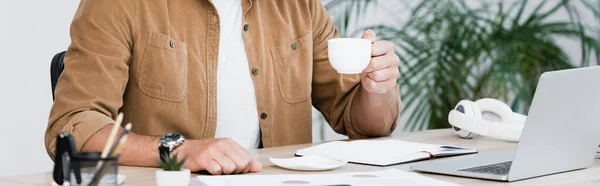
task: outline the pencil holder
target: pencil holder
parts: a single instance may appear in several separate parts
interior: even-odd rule
[[[119,156],[102,158],[100,152],[78,152],[73,155],[70,162],[72,167],[74,171],[71,172],[70,181],[71,185],[101,185],[114,186],[118,185],[119,181],[118,174]],[[79,170],[80,179],[79,180],[77,170]]]

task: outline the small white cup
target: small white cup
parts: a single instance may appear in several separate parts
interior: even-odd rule
[[[370,40],[358,38],[336,38],[328,40],[328,54],[329,60],[332,66],[338,73],[345,74],[357,74],[362,72],[369,64],[371,57],[371,50],[372,44]]]

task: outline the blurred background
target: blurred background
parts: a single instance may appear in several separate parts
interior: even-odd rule
[[[512,107],[514,111],[526,114],[539,76],[544,71],[595,65],[599,64],[600,44],[600,0],[488,0],[484,1],[462,0],[437,0],[433,1],[411,0],[322,0],[343,37],[359,37],[365,29],[373,29],[378,33],[378,38],[394,42],[402,62],[400,69],[402,76],[398,79],[404,104],[396,134],[411,131],[449,127],[446,120],[447,114],[460,99],[475,99],[486,97],[501,99]],[[46,154],[43,142],[43,138],[52,101],[49,70],[51,58],[58,52],[66,49],[70,43],[69,26],[80,0],[49,1],[45,0],[0,0],[0,61],[3,67],[0,76],[0,114],[2,121],[0,125],[0,140],[3,145],[0,155],[0,177],[50,171],[53,164]],[[318,142],[326,140],[345,139],[342,135],[335,134],[318,112],[314,112],[313,123],[313,141]]]
[[[599,65],[600,59],[600,0],[488,0],[484,1],[462,0],[439,0],[433,1],[413,0],[324,0],[324,4],[329,11],[343,37],[359,37],[367,29],[375,30],[379,39],[391,41],[396,44],[396,53],[401,59],[399,84],[404,105],[399,122],[399,128],[393,133],[431,129],[448,128],[447,114],[462,99],[475,100],[486,97],[496,98],[506,103],[516,112],[527,114],[540,74],[547,71]],[[314,141],[338,139],[345,139],[345,137],[334,133],[316,112],[314,117],[315,133],[321,134],[313,136]]]

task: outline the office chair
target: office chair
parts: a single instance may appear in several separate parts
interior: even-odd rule
[[[61,52],[56,54],[53,58],[51,62],[50,72],[51,80],[52,95],[53,101],[55,98],[55,90],[58,79],[63,71],[64,69],[64,59],[66,52],[67,51],[63,51]]]

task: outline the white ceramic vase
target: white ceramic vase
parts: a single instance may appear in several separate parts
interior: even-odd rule
[[[190,181],[191,174],[189,169],[183,169],[180,171],[165,171],[161,169],[160,169],[155,172],[156,182],[157,186],[188,186]]]

